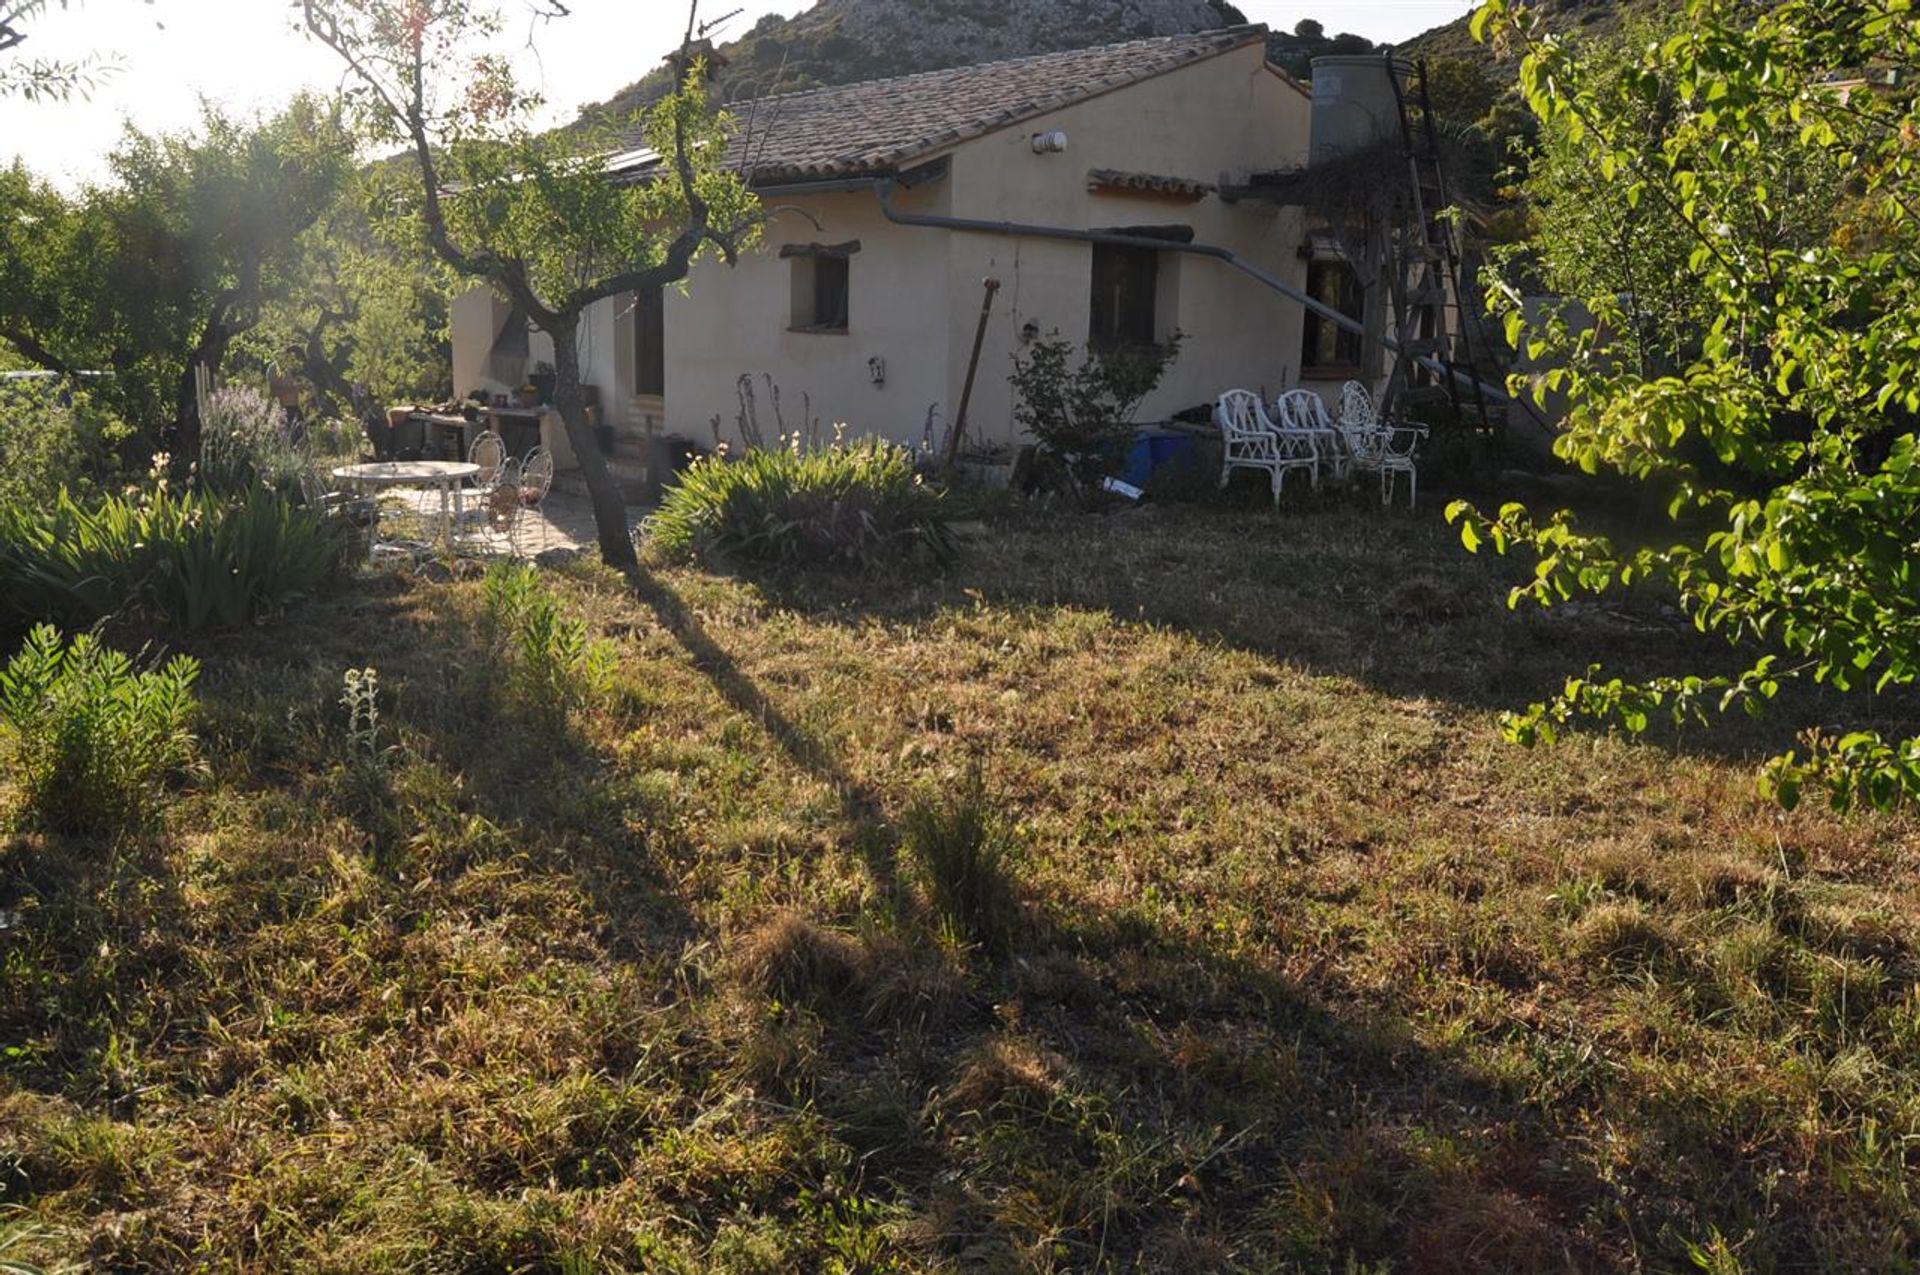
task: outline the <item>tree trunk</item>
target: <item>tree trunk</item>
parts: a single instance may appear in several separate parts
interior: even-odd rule
[[[167,443],[176,465],[182,467],[198,457],[203,424],[200,418],[195,368],[204,364],[214,375],[219,373],[234,334],[225,305],[216,305],[198,343],[189,356],[176,387],[176,422]]]
[[[639,563],[627,521],[626,506],[591,429],[586,424],[577,345],[578,311],[559,315],[548,329],[554,345],[556,371],[555,404],[591,497],[602,558],[610,566],[632,575]]]

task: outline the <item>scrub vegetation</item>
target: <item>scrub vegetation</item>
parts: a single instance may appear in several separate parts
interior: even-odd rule
[[[1755,791],[1766,721],[1633,743],[1589,735],[1534,753],[1504,743],[1494,712],[1601,650],[1635,670],[1726,656],[1653,603],[1507,613],[1508,563],[1464,557],[1438,518],[1142,510],[1061,529],[1057,516],[995,523],[943,575],[656,569],[635,585],[600,569],[441,583],[387,575],[306,604],[293,622],[185,642],[201,658],[195,775],[174,778],[160,822],[112,847],[21,826],[0,841],[0,1164],[7,1259],[122,1269],[777,1271],[1899,1269],[1915,1258],[1920,826],[1905,816],[1782,810]],[[528,706],[528,660],[564,670],[586,643],[602,683],[558,714]]]

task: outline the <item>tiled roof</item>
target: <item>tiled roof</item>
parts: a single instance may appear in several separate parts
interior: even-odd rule
[[[891,171],[944,148],[1264,40],[1265,26],[1246,25],[1193,34],[1159,37],[777,96],[731,106],[739,125],[731,161],[760,182],[874,174]]]

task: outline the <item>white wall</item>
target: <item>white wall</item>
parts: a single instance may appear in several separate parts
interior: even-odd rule
[[[695,267],[684,290],[669,290],[665,303],[667,420],[669,429],[710,445],[713,441],[712,416],[721,416],[722,437],[739,444],[737,379],[744,373],[753,376],[762,432],[770,443],[777,429],[764,376],[771,373],[778,385],[787,429],[802,430],[807,398],[824,434],[843,422],[852,436],[879,435],[909,443],[920,440],[929,406],[952,413],[949,340],[949,269],[939,233],[907,230],[885,222],[873,192],[770,198],[769,203],[794,208],[774,216],[759,250],[743,256],[735,267],[710,259]],[[793,261],[777,256],[782,244],[843,244],[857,239],[862,246],[849,263],[849,329],[843,334],[792,331]],[[901,206],[943,212],[947,192],[943,186],[904,195]],[[868,361],[877,357],[885,362],[885,383],[874,383]],[[971,287],[957,304],[978,311],[978,291]]]

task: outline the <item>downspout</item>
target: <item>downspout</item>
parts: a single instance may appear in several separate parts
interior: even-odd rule
[[[1335,325],[1366,337],[1365,325],[1226,248],[1213,245],[1061,227],[962,218],[900,210],[893,202],[895,181],[884,176],[865,182],[877,192],[882,213],[894,224],[1014,237],[1039,238],[1177,252],[1218,260],[1288,298]],[[1478,379],[1427,356],[1417,354],[1414,359],[1436,375],[1449,376],[1471,387]],[[1503,390],[1479,382],[1480,390],[1503,401],[1513,401]],[[1397,352],[1401,348],[1396,338],[1383,333],[1376,336],[1382,345]]]

